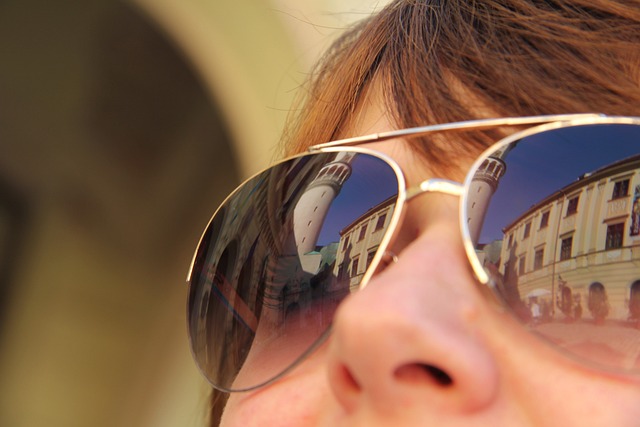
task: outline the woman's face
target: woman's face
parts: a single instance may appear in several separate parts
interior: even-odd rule
[[[499,311],[480,292],[463,249],[458,222],[458,199],[449,195],[427,194],[408,202],[406,217],[391,249],[399,258],[370,281],[365,290],[352,294],[339,306],[329,340],[305,362],[277,382],[252,392],[231,394],[222,420],[223,426],[466,426],[637,426],[640,419],[640,381],[597,372],[567,359],[529,334],[507,314]],[[371,143],[368,147],[391,155],[404,170],[409,186],[434,176],[427,165],[416,161],[415,155],[402,140]],[[364,108],[348,130],[349,136],[393,129],[385,118],[381,103],[373,103]],[[470,164],[469,154],[452,152],[450,174],[441,178],[461,180]]]

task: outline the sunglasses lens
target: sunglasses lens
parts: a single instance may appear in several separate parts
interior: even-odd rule
[[[498,294],[528,329],[579,358],[609,368],[628,371],[640,369],[640,125],[618,123],[562,127],[533,134],[501,147],[481,161],[470,181],[466,204],[469,232],[472,241],[476,243],[476,253],[495,283]]]
[[[357,152],[342,151],[309,154],[282,162],[249,180],[231,195],[215,214],[203,236],[195,256],[191,274],[188,307],[189,332],[193,354],[201,370],[213,385],[224,390],[247,390],[270,381],[291,367],[317,343],[331,323],[336,306],[358,285],[375,256],[386,242],[387,230],[394,221],[394,210],[400,185],[394,167],[377,156]]]

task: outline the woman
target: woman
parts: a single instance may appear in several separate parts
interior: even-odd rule
[[[355,250],[355,241],[341,242],[330,258],[317,248],[299,256],[322,260],[325,276],[335,270],[335,280],[360,274],[364,265],[377,269],[363,290],[339,297],[331,333],[293,369],[255,389],[249,380],[243,393],[214,392],[211,424],[228,426],[449,425],[635,426],[640,418],[640,376],[601,369],[572,359],[529,333],[526,319],[518,320],[518,310],[526,311],[523,278],[513,273],[511,280],[495,270],[508,271],[504,255],[484,264],[511,313],[495,306],[468,261],[458,222],[459,200],[450,193],[417,196],[404,206],[404,217],[384,252],[339,269],[340,253]],[[314,73],[300,113],[286,135],[286,155],[305,152],[310,146],[338,139],[412,127],[488,118],[595,112],[613,115],[640,115],[640,3],[620,0],[511,0],[461,1],[398,0],[349,31],[337,42]],[[196,314],[189,317],[196,358],[210,345],[205,330],[214,327],[210,308],[222,301],[228,305],[237,292],[244,304],[234,303],[232,314],[241,326],[224,332],[246,351],[215,366],[238,366],[239,374],[215,375],[227,390],[244,381],[243,365],[259,360],[252,372],[270,369],[282,349],[272,349],[261,361],[254,350],[268,307],[269,288],[240,287],[258,267],[231,274],[227,262],[234,253],[256,254],[262,244],[258,240],[249,250],[229,244],[214,265],[203,259],[214,251],[198,251],[193,271],[212,270],[205,295],[195,296],[200,278],[192,276],[191,307],[210,322],[199,330]],[[408,188],[435,176],[461,182],[481,151],[522,127],[494,126],[462,132],[431,133],[419,138],[397,138],[365,144],[367,148],[390,156],[402,169]],[[292,275],[276,301],[283,301],[302,289]],[[522,273],[531,269],[524,261],[517,269],[518,249],[512,248],[511,270]],[[555,293],[553,277],[540,297],[551,298]],[[300,300],[293,304],[274,304],[275,309],[299,310]],[[198,362],[205,373],[212,371],[203,355]],[[566,253],[572,255],[570,240],[562,236]],[[211,227],[225,229],[214,217]],[[249,338],[241,333],[243,327],[251,331]],[[289,310],[276,321],[289,319]],[[307,329],[308,335],[320,335],[312,328]],[[272,280],[282,272],[270,272]],[[199,345],[200,331],[206,336]]]

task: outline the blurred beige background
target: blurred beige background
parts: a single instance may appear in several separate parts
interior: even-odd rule
[[[239,180],[269,163],[278,153],[276,146],[292,97],[312,63],[338,31],[382,4],[365,0],[86,0],[82,2],[52,2],[41,0],[3,0],[0,9],[0,427],[202,426],[206,415],[208,389],[193,367],[186,342],[184,311],[186,290],[184,281],[193,248],[212,211]]]

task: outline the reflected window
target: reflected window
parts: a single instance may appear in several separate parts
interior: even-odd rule
[[[351,275],[352,278],[358,274],[359,258],[360,257],[357,257],[352,260]]]
[[[525,269],[526,267],[526,254],[522,256],[521,256],[519,260],[518,271],[520,276],[526,273]]]
[[[350,239],[350,235],[347,235],[344,241],[344,244],[342,250],[345,251],[346,251],[349,244]]]
[[[366,268],[369,268],[374,257],[376,252],[375,248],[374,250],[369,251],[367,255],[366,266]]]
[[[621,180],[614,183],[614,186],[612,195],[612,199],[614,199],[626,197],[629,195],[629,179],[624,179],[626,180]]]
[[[525,239],[529,237],[530,236],[531,228],[531,223],[530,221],[525,224],[524,234],[523,238]]]
[[[374,231],[377,231],[383,228],[386,220],[386,214],[383,214],[378,217]]]
[[[605,249],[614,249],[619,248],[623,246],[624,223],[622,221],[621,223],[611,224],[607,226],[607,232],[606,236]]]
[[[534,270],[541,269],[543,266],[544,248],[535,251],[534,262]]]
[[[561,260],[566,260],[571,258],[572,248],[573,236],[568,236],[570,237],[563,238],[561,242],[560,259]]]
[[[567,206],[566,216],[569,216],[574,214],[577,213],[578,204],[579,200],[579,196],[572,197],[574,198],[569,199]]]
[[[365,224],[361,227],[359,236],[358,241],[360,241],[364,239],[366,234],[367,228],[367,224]]]
[[[541,217],[540,224],[539,228],[542,229],[548,226],[550,211],[545,211],[547,212],[543,212]]]

